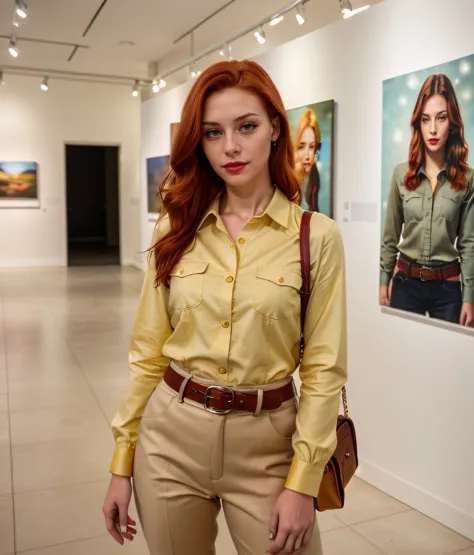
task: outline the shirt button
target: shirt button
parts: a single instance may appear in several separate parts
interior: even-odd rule
[[[283,279],[285,278],[281,277],[279,279],[279,283],[282,283],[283,284],[285,280]]]
[[[228,371],[224,368],[223,367],[219,368],[219,373],[222,374],[226,374],[227,372]]]
[[[234,248],[234,243],[230,243],[229,247],[230,245],[230,248]]]
[[[254,218],[251,218],[249,222],[252,224],[254,224],[258,221]]]
[[[179,273],[182,275],[184,274],[184,269],[181,269]]]
[[[232,283],[234,280],[235,279],[231,276],[230,276],[226,278],[226,280],[228,283]]]
[[[238,242],[242,245],[245,244],[246,240],[243,238],[239,238]]]
[[[230,322],[228,321],[223,321],[222,323],[222,327],[225,328],[229,328],[230,324]]]

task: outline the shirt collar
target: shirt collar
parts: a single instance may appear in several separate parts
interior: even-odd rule
[[[274,221],[283,227],[288,229],[289,223],[289,219],[290,201],[278,187],[275,187],[275,192],[268,206],[263,215],[267,215]],[[219,213],[219,205],[222,194],[220,192],[206,211],[197,229],[198,231],[212,214],[217,220]]]
[[[216,219],[218,218],[219,210],[219,206],[220,200],[222,193],[219,193],[214,200],[210,205],[206,211],[197,229],[199,231],[204,224],[211,215],[213,215]]]
[[[419,171],[418,170],[418,175],[422,174],[423,175],[428,178],[428,176],[425,168],[424,165],[421,165]],[[440,176],[442,173],[446,173],[448,168],[448,164],[446,163],[443,168],[439,173]]]
[[[277,187],[275,187],[275,192],[270,203],[264,213],[264,215],[268,215],[271,219],[284,228],[288,228],[289,224],[289,220],[290,202],[283,192]]]

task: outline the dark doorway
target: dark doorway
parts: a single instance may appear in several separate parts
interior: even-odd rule
[[[67,220],[68,244],[68,266],[111,265],[120,264],[119,200],[118,165],[119,147],[66,145]]]

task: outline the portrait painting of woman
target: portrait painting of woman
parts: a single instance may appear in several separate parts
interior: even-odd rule
[[[411,119],[412,133],[407,162],[397,165],[393,172],[387,202],[380,257],[381,276],[379,298],[380,305],[423,315],[468,327],[474,327],[474,172],[468,164],[468,146],[465,135],[465,127],[455,89],[449,77],[441,72],[429,76],[421,86]]]
[[[320,212],[332,218],[332,186],[333,148],[333,123],[334,101],[327,101],[290,110],[287,113],[291,127],[295,158],[295,170],[302,189],[301,207],[309,211]]]

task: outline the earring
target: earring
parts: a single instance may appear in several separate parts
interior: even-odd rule
[[[275,141],[272,143],[273,147],[276,147],[277,143],[277,141]]]

